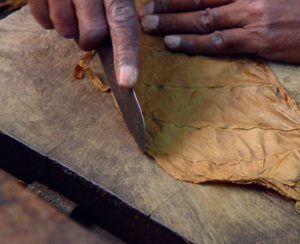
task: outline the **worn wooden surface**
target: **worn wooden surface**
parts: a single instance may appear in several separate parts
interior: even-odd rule
[[[24,187],[17,183],[17,179],[13,177],[4,171],[0,170],[0,243],[7,243],[14,244],[21,243],[25,244],[54,243],[108,243],[114,244],[123,243],[117,239],[103,232],[102,235],[96,235],[95,233],[88,231],[54,208],[34,195],[26,191]]]
[[[4,131],[39,151],[55,159],[122,198],[136,208],[196,243],[283,243],[300,243],[300,215],[296,213],[293,201],[284,198],[274,192],[259,187],[216,184],[195,185],[176,181],[161,170],[154,161],[141,153],[134,143],[114,106],[110,94],[102,94],[86,79],[78,81],[73,79],[73,67],[82,54],[71,40],[63,40],[54,32],[42,30],[34,21],[26,8],[0,22],[0,62],[1,66],[0,79],[0,130]],[[300,102],[300,83],[298,83],[300,72],[298,67],[276,64],[272,64],[272,68],[291,94]],[[99,63],[95,63],[99,70],[101,74]]]

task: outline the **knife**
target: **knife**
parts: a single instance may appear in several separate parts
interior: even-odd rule
[[[138,101],[135,93],[133,89],[120,88],[117,81],[114,69],[114,63],[113,48],[110,40],[101,45],[98,51],[104,70],[107,80],[108,84],[111,88],[115,101],[117,104],[124,120],[130,133],[134,139],[141,151],[145,152],[145,124],[143,115]]]

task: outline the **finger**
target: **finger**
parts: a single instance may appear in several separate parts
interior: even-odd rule
[[[77,22],[75,14],[75,10],[71,0],[58,1],[56,0],[48,0],[50,16],[50,18],[55,28],[58,32],[60,34],[64,37],[69,38],[76,38],[78,37],[78,33]]]
[[[220,7],[212,8],[208,8],[205,10],[192,12],[172,14],[147,15],[142,18],[142,24],[144,31],[153,34],[179,34],[183,33],[196,34],[210,33],[216,30],[241,27],[246,24],[245,19],[242,15],[244,11],[237,11],[235,5],[226,5]]]
[[[105,17],[104,10],[102,3],[102,0],[72,0],[75,7],[77,19],[78,23],[79,35],[78,43],[81,48],[82,49],[87,51],[91,50],[98,49],[101,43],[108,35],[108,29],[107,22]]]
[[[287,49],[285,50],[274,50],[271,52],[267,52],[261,51],[263,52],[258,52],[257,55],[270,60],[284,62],[300,64],[300,50],[294,49]]]
[[[139,47],[138,26],[138,22],[135,10],[135,5],[133,0],[104,0],[108,22],[110,28],[110,32],[112,40],[114,51],[115,68],[119,84],[122,87],[132,87],[136,82],[138,76],[139,66]]]
[[[207,8],[210,7],[214,7],[219,6],[233,2],[235,0],[184,0],[186,1],[180,0],[157,0],[155,1],[151,1],[148,3],[142,6],[139,10],[139,16],[141,17],[145,15],[156,13],[166,13],[190,11],[194,11]]]
[[[47,0],[28,0],[31,12],[35,18],[43,28],[50,29],[54,28],[53,27],[53,25],[49,16],[49,10]]]
[[[178,52],[182,52],[192,54],[225,54],[248,53],[255,53],[262,48],[260,46],[261,41],[251,36],[247,30],[240,28],[231,29],[220,31],[215,31],[214,33],[202,35],[180,35],[166,36],[164,39],[165,44],[172,50]]]

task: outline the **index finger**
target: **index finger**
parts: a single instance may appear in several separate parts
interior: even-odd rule
[[[133,0],[104,0],[108,24],[110,29],[110,33],[112,40],[114,52],[114,65],[117,76],[118,81],[120,86],[128,88],[132,87],[136,82],[138,76],[140,59],[139,61],[139,45],[138,22],[136,11],[135,4]]]

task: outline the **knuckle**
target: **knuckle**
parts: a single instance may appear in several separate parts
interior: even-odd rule
[[[127,25],[128,23],[132,22],[137,21],[137,17],[136,14],[135,9],[130,1],[122,0],[124,1],[112,0],[111,0],[108,5],[108,9],[113,19],[117,24],[121,24],[123,23]]]
[[[81,34],[87,41],[91,42],[95,42],[103,40],[107,35],[108,31],[108,29],[106,25],[91,25],[86,27],[82,30]]]
[[[250,8],[247,8],[250,14],[250,16],[261,17],[263,17],[265,14],[267,10],[267,5],[266,1],[253,1],[249,7]]]
[[[249,31],[251,36],[254,39],[256,39],[256,41],[262,49],[269,49],[271,45],[274,41],[274,38],[271,31],[270,30],[271,27],[264,26],[260,26],[256,28],[253,28]]]
[[[212,47],[215,51],[220,52],[221,52],[231,47],[230,46],[229,38],[224,32],[218,31],[216,31],[211,34],[211,39]]]
[[[200,33],[204,33],[211,32],[214,28],[214,19],[213,11],[209,8],[205,9],[207,10],[201,11],[196,15],[196,24]]]
[[[80,47],[84,50],[89,50],[94,49],[105,39],[108,34],[108,29],[106,25],[92,25],[85,27],[80,33]]]
[[[62,10],[62,9],[57,8],[51,11],[50,12],[50,18],[54,23],[58,22],[56,23],[63,23],[68,21],[68,20],[65,14]]]
[[[78,44],[79,44],[79,47],[84,51],[89,51],[97,49],[97,46],[101,44],[99,43],[100,44],[94,43],[89,43],[85,41],[87,40],[83,40],[81,39]]]
[[[57,11],[52,11],[50,14],[50,18],[55,28],[61,36],[65,37],[66,38],[73,38],[76,33],[76,28],[70,19],[69,19],[64,15],[62,11],[56,10]]]
[[[262,24],[255,27],[245,28],[249,34],[249,38],[248,39],[252,41],[253,45],[254,52],[259,53],[263,52],[264,53],[272,52],[274,51],[274,47],[278,46],[277,45],[278,36],[274,35],[274,31],[272,30],[272,26],[269,26]]]
[[[65,38],[69,39],[72,38],[76,38],[78,34],[74,29],[75,28],[70,28],[63,26],[61,27],[56,27],[57,32],[62,36]]]
[[[52,29],[54,28],[52,22],[49,20],[38,20],[38,21],[40,24],[44,29],[49,29],[47,30]]]

